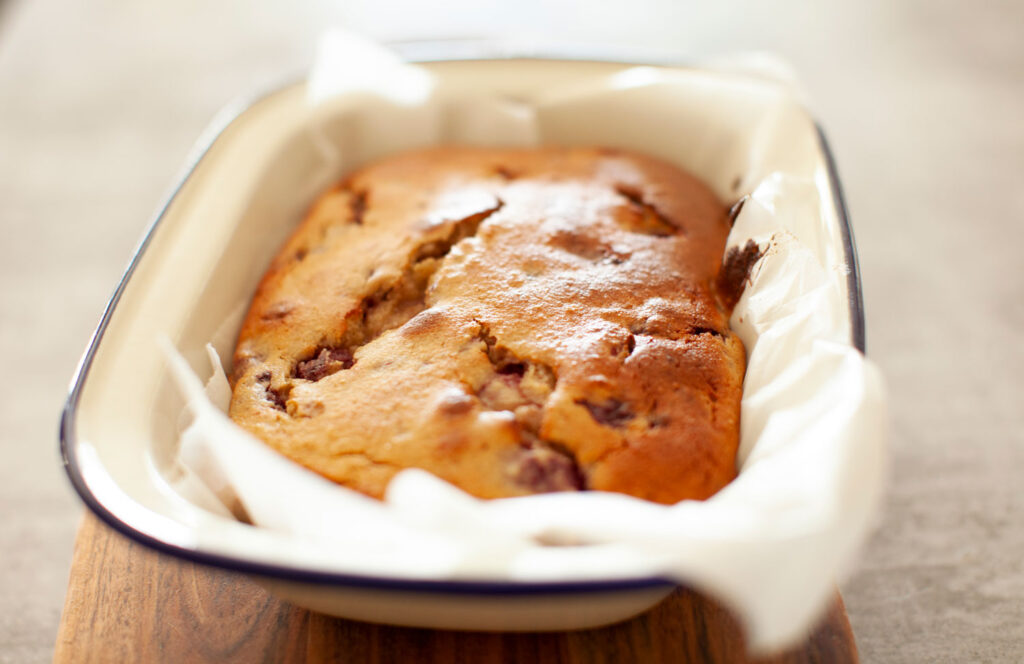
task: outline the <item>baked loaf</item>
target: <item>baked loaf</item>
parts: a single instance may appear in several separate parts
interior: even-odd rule
[[[422,468],[481,498],[495,498],[550,491],[587,489],[620,492],[663,503],[709,497],[735,477],[744,348],[727,324],[737,285],[719,280],[730,216],[710,190],[694,177],[653,158],[617,150],[546,148],[524,150],[442,147],[394,156],[354,173],[320,199],[274,261],[259,286],[240,334],[234,360],[231,418],[278,451],[331,480],[378,498],[391,478],[403,468]]]

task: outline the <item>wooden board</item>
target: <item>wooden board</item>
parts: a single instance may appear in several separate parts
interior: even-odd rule
[[[455,632],[380,626],[324,616],[281,602],[242,575],[197,565],[155,552],[121,536],[90,514],[83,520],[76,543],[68,591],[56,645],[55,662],[289,662],[320,661],[373,662],[683,662],[857,663],[855,642],[839,595],[820,625],[800,648],[773,657],[753,660],[747,657],[741,631],[734,619],[718,605],[696,593],[680,589],[646,614],[611,627],[574,632],[514,634]]]

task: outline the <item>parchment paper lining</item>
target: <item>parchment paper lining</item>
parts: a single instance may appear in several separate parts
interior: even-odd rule
[[[778,648],[801,636],[833,595],[834,586],[867,534],[884,479],[884,384],[875,366],[851,346],[842,259],[822,217],[824,175],[807,158],[808,120],[791,86],[751,76],[744,86],[723,85],[714,67],[699,73],[641,67],[540,94],[534,101],[454,97],[427,73],[350,34],[329,34],[310,79],[311,133],[337,174],[382,154],[439,142],[528,145],[544,142],[617,145],[655,154],[697,173],[726,201],[750,193],[728,240],[733,247],[753,238],[765,251],[730,322],[749,352],[741,420],[740,477],[710,500],[662,506],[620,495],[593,492],[550,494],[488,502],[476,500],[422,470],[406,470],[392,481],[383,504],[336,485],[282,457],[232,423],[225,415],[231,393],[218,354],[230,353],[246,302],[241,302],[208,347],[213,372],[205,387],[168,342],[165,346],[173,372],[195,418],[180,439],[178,492],[197,506],[228,519],[245,519],[276,534],[279,545],[266,556],[292,566],[404,578],[518,580],[569,580],[664,576],[709,593],[728,603],[745,622],[752,649]],[[716,113],[750,114],[747,136],[731,135],[716,124]],[[725,67],[736,77],[736,60]]]

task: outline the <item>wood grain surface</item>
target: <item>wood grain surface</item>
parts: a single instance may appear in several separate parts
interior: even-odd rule
[[[851,663],[859,660],[842,601],[838,596],[820,625],[799,648],[767,658],[748,658],[739,625],[727,611],[699,594],[680,589],[646,614],[611,627],[563,633],[475,633],[391,627],[357,622],[312,613],[277,600],[245,576],[186,562],[155,552],[121,536],[90,514],[85,517],[79,530],[64,611],[56,643],[55,662],[291,662],[322,661],[369,662],[676,662]]]

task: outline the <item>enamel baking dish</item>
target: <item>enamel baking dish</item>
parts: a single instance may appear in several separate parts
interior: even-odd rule
[[[247,301],[266,266],[319,191],[331,183],[309,176],[318,168],[316,147],[300,139],[308,111],[304,83],[293,83],[226,109],[200,139],[184,175],[152,223],[108,305],[80,363],[62,415],[60,431],[63,460],[70,480],[88,507],[115,530],[144,545],[179,558],[249,574],[284,599],[321,612],[375,622],[444,628],[500,630],[559,630],[596,626],[631,617],[660,601],[676,584],[662,578],[631,578],[537,583],[479,580],[384,578],[324,571],[285,564],[263,552],[274,549],[275,532],[216,517],[189,504],[171,488],[170,467],[173,460],[183,402],[170,383],[167,368],[154,339],[168,336],[198,372],[206,365],[204,346],[240,301]],[[629,69],[623,62],[528,59],[423,61],[422,65],[451,88],[529,99],[540,87]],[[825,176],[819,182],[834,255],[840,257],[846,274],[851,344],[864,351],[863,312],[854,243],[836,171],[824,136],[810,120],[805,130],[813,140],[815,162]]]

